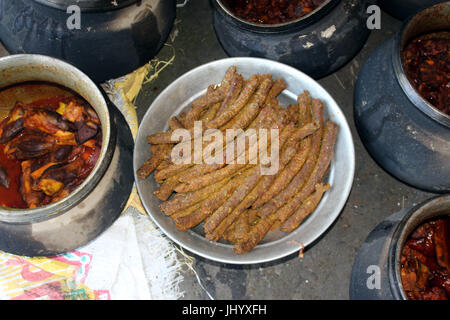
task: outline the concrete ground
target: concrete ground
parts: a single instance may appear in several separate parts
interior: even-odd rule
[[[350,275],[355,255],[368,234],[383,219],[405,207],[410,207],[434,195],[409,187],[400,182],[380,168],[369,155],[360,140],[353,121],[353,91],[359,70],[369,55],[380,43],[389,38],[399,29],[401,22],[383,13],[380,30],[373,31],[361,52],[351,61],[337,72],[318,81],[335,99],[345,114],[351,127],[356,149],[356,170],[353,188],[346,205],[339,218],[317,243],[307,249],[302,259],[295,254],[280,260],[265,264],[250,266],[236,266],[212,262],[189,253],[194,258],[193,270],[186,268],[181,288],[184,292],[184,299],[278,299],[348,299]],[[204,63],[227,57],[217,40],[212,25],[212,9],[207,1],[192,0],[183,8],[177,10],[177,18],[172,35],[168,42],[173,48],[167,46],[157,56],[163,60],[171,56],[175,48],[175,61],[164,70],[156,80],[146,85],[137,100],[138,112],[141,117],[161,90],[184,73]],[[195,275],[199,275],[200,283]]]
[[[355,255],[368,234],[382,220],[405,207],[410,207],[434,195],[410,187],[400,182],[380,168],[369,155],[360,140],[353,121],[353,91],[359,70],[372,51],[381,43],[393,35],[399,28],[402,23],[383,13],[382,17],[381,30],[373,31],[362,51],[350,62],[339,71],[318,81],[334,98],[345,114],[352,130],[356,152],[356,170],[353,188],[347,203],[340,216],[328,231],[314,245],[307,248],[303,258],[299,258],[297,254],[270,263],[251,266],[238,266],[216,263],[186,252],[193,258],[192,270],[187,267],[183,272],[184,280],[180,285],[186,299],[348,299],[350,275]],[[172,33],[165,46],[158,55],[159,60],[168,60],[175,51],[175,58],[172,64],[163,70],[155,80],[145,85],[136,101],[139,118],[142,118],[156,96],[167,86],[184,73],[204,63],[227,57],[217,40],[212,25],[212,10],[208,0],[189,0],[186,6],[177,10],[177,17]],[[0,46],[0,56],[8,54]]]

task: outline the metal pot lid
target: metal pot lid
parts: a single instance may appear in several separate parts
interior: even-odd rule
[[[117,0],[111,1],[113,0],[33,0],[36,2],[49,6],[64,10],[67,10],[68,7],[72,5],[77,5],[83,11],[91,11],[95,10],[102,11],[117,9],[137,2],[139,0]]]

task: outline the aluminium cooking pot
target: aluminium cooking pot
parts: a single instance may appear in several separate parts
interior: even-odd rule
[[[133,144],[131,133],[124,119],[90,78],[70,64],[48,56],[23,54],[0,57],[0,88],[4,89],[23,84],[33,82],[52,84],[63,87],[78,94],[88,102],[97,113],[101,122],[102,136],[102,147],[96,165],[86,180],[69,195],[57,202],[34,209],[16,209],[0,207],[0,249],[15,254],[31,256],[44,256],[58,254],[75,249],[91,241],[112,224],[122,211],[130,195],[133,183],[133,171],[130,167]]]
[[[349,288],[350,299],[357,300],[405,300],[407,299],[403,289],[400,272],[400,259],[404,245],[412,232],[423,223],[429,220],[441,217],[448,217],[450,213],[450,195],[444,195],[435,197],[417,205],[411,208],[405,209],[392,215],[382,222],[370,233],[358,252],[354,262],[350,282],[350,290]],[[380,277],[377,281],[372,277]]]
[[[419,35],[441,30],[449,30],[450,2],[445,2],[425,9],[404,23],[400,31],[394,36],[385,42],[373,52],[361,69],[355,88],[354,111],[354,119],[358,132],[363,143],[371,155],[379,165],[395,177],[411,186],[434,193],[450,193],[450,166],[448,161],[450,157],[450,116],[441,112],[420,96],[407,79],[401,60],[401,53],[406,44],[412,39]]]
[[[125,75],[148,63],[159,51],[164,44],[171,30],[176,12],[176,0],[117,0],[113,1],[99,0],[16,0],[12,1],[0,1],[0,39],[10,54],[26,53],[47,55],[64,60],[76,66],[98,83]],[[75,5],[80,8],[79,17],[79,29],[70,24],[75,21],[70,18],[78,13],[68,10],[69,5]]]
[[[228,8],[223,0],[211,0],[213,8],[214,27],[218,40],[228,55],[236,57],[248,56],[265,58],[281,62],[292,66],[316,79],[323,77],[337,70],[354,57],[362,47],[368,38],[370,31],[366,26],[368,15],[366,11],[368,6],[376,2],[371,0],[325,0],[323,4],[314,11],[299,19],[286,23],[273,25],[252,23],[238,17]]]

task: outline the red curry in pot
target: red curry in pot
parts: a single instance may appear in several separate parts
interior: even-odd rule
[[[239,17],[250,22],[261,24],[279,24],[289,22],[300,18],[312,12],[323,4],[326,0],[224,0],[225,3],[232,12]]]
[[[450,297],[450,217],[446,217],[426,222],[420,226],[410,235],[403,248],[401,258],[401,276],[404,291],[408,299],[417,300],[448,300]]]
[[[450,115],[450,32],[440,32],[438,33],[421,36],[411,41],[404,49],[402,53],[404,68],[408,78],[420,95],[437,109],[445,114]]]
[[[7,117],[0,122],[0,206],[22,209],[39,207],[56,202],[67,196],[79,186],[89,175],[95,166],[100,155],[102,140],[101,124],[98,116],[93,108],[83,99],[75,97],[56,97],[25,104],[18,102],[10,111]]]

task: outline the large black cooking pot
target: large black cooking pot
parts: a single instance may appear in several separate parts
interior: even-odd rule
[[[405,22],[400,32],[377,48],[362,67],[355,88],[354,111],[355,122],[361,139],[369,152],[380,166],[397,178],[410,185],[430,192],[443,193],[450,192],[450,117],[434,108],[430,103],[423,99],[410,83],[405,74],[401,59],[401,52],[409,40],[418,36],[438,30],[448,30],[450,18],[450,1],[427,8]]]
[[[32,53],[43,54],[62,59],[73,64],[90,76],[95,82],[99,82],[124,75],[147,63],[162,47],[172,27],[176,12],[176,0],[118,0],[114,1],[106,0],[15,0],[13,1],[1,1],[0,16],[0,39],[10,53]],[[80,29],[73,28],[72,20],[67,24],[68,20],[75,12],[66,8],[74,4],[80,8]]]
[[[236,16],[226,5],[223,0],[211,0],[213,8],[214,28],[219,41],[228,55],[233,56],[242,56],[261,57],[282,62],[298,69],[315,78],[320,78],[335,71],[353,58],[355,54],[359,51],[366,41],[370,31],[366,26],[367,14],[367,7],[377,1],[370,0],[326,0],[323,5],[311,13],[297,20],[282,24],[272,25],[251,23]]]
[[[0,206],[0,250],[19,255],[34,256],[49,256],[73,250],[90,242],[111,226],[114,221],[119,217],[126,205],[134,184],[132,163],[133,139],[130,128],[121,112],[115,108],[98,86],[83,73],[72,65],[52,57],[30,54],[12,55],[0,58],[0,103],[3,107],[14,106],[15,101],[30,102],[75,93],[85,99],[97,113],[101,123],[102,135],[102,148],[96,165],[85,181],[66,197],[54,203],[42,207],[26,209],[14,209]],[[31,83],[35,86],[38,82],[42,89],[32,89],[25,87]]]
[[[350,299],[357,300],[403,300],[407,299],[406,295],[403,290],[400,272],[401,262],[401,256],[404,245],[411,234],[415,229],[425,222],[434,219],[448,217],[450,213],[450,195],[446,195],[432,198],[411,208],[405,209],[392,215],[379,224],[368,236],[359,250],[354,262],[351,275],[349,293]]]
[[[379,0],[378,4],[383,10],[387,12],[394,17],[398,19],[403,20],[417,13],[427,7],[436,4],[441,3],[446,1],[444,0]]]

